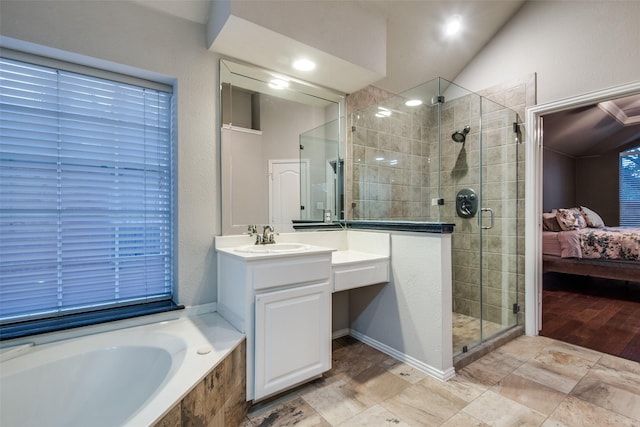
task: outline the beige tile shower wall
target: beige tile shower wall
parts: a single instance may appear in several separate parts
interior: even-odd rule
[[[354,182],[354,135],[351,130],[353,125],[352,121],[354,113],[383,101],[393,96],[393,94],[389,92],[374,86],[368,86],[361,90],[351,94],[346,97],[346,114],[347,120],[346,145],[345,178],[345,219],[358,219],[359,208],[354,198],[353,186]]]
[[[412,108],[404,106],[404,100],[369,86],[356,94],[349,96],[347,103],[350,120],[347,139],[349,157],[347,174],[347,206],[351,206],[350,219],[360,219],[430,220],[430,201],[429,173],[432,156],[431,152],[432,146],[424,140],[426,117],[431,107]],[[376,117],[379,106],[388,109],[392,114],[387,117]]]

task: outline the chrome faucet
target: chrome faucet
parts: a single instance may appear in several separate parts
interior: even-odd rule
[[[274,228],[268,224],[263,226],[263,230],[262,234],[258,234],[256,225],[252,224],[248,226],[248,234],[251,236],[255,235],[256,237],[255,245],[273,244],[277,242],[275,242],[275,236],[279,233],[274,233]]]
[[[263,231],[261,244],[273,244],[275,243],[274,232],[274,228],[270,225],[268,224],[263,226]]]

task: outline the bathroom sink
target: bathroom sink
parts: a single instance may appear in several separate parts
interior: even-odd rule
[[[298,243],[274,243],[276,244],[254,245],[246,246],[234,249],[238,252],[251,253],[280,253],[301,252],[306,250],[310,247],[304,244]]]

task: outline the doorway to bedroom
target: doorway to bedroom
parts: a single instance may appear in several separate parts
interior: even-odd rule
[[[625,157],[640,145],[640,84],[632,84],[532,108],[528,118],[537,135],[532,139],[540,149],[529,158],[540,176],[531,180],[540,184],[528,196],[537,216],[536,231],[528,227],[527,236],[530,247],[539,242],[534,254],[540,255],[535,263],[528,257],[534,273],[527,284],[527,331],[640,362],[640,233],[640,229],[617,228],[622,225],[633,223],[623,209],[630,196],[640,202],[640,156],[631,157],[631,165]]]

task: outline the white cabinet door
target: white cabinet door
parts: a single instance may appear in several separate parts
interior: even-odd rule
[[[263,398],[309,379],[330,369],[331,361],[331,327],[330,288],[328,283],[323,283],[270,292],[256,294],[255,343],[255,399]]]

